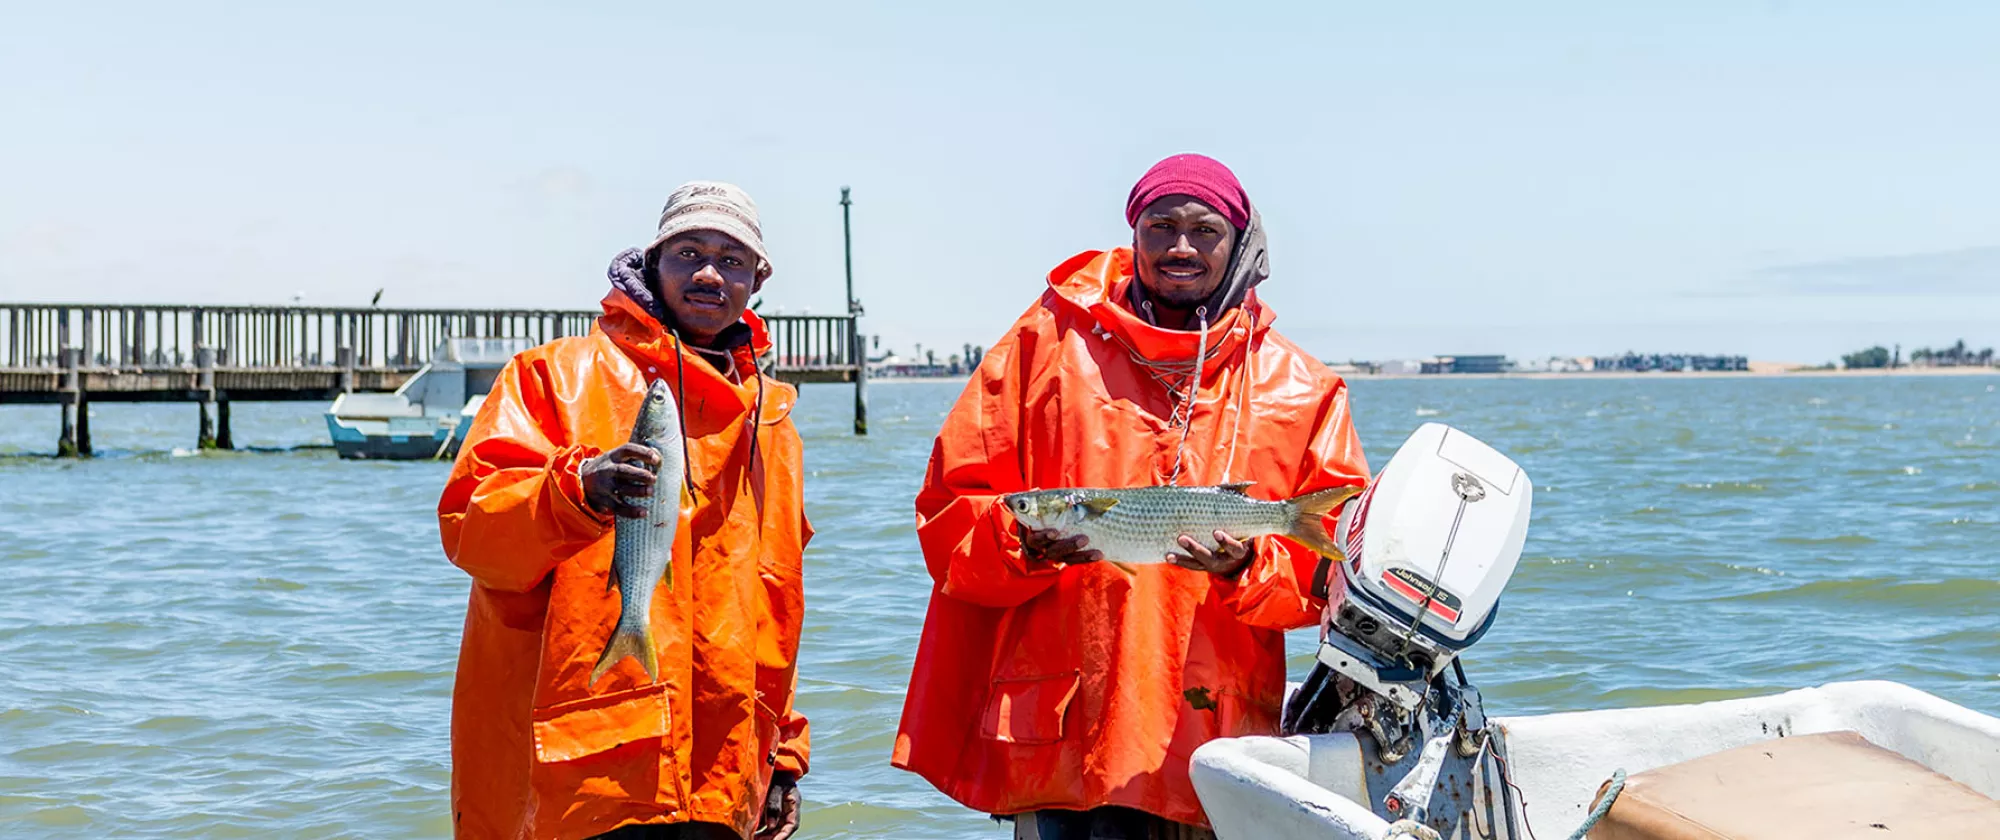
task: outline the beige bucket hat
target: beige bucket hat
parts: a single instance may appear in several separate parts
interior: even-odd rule
[[[680,186],[670,195],[661,213],[656,238],[645,248],[648,254],[673,236],[691,230],[710,230],[732,236],[758,257],[757,276],[760,280],[771,275],[773,268],[762,239],[757,209],[749,195],[736,185],[714,181],[691,181]]]

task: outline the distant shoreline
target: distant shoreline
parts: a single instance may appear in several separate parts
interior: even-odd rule
[[[969,380],[969,375],[953,376],[872,376],[867,380],[870,385],[897,383],[926,383],[949,382],[963,382]]]
[[[1771,369],[1740,371],[1603,371],[1434,374],[1379,374],[1361,373],[1341,374],[1347,380],[1472,379],[1670,379],[1811,377],[2000,376],[2000,367],[1903,367],[1891,369],[1814,370],[1810,369]]]
[[[1585,380],[1742,378],[1817,377],[1903,377],[2000,376],[2000,367],[1903,367],[1892,369],[1820,370],[1806,369],[1770,369],[1739,371],[1610,371],[1405,374],[1342,373],[1342,378],[1351,381],[1370,380],[1462,380],[1466,379]],[[969,377],[870,377],[869,384],[964,382]]]

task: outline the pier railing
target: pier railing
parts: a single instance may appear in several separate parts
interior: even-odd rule
[[[579,310],[346,309],[321,307],[58,304],[0,304],[0,369],[16,371],[96,369],[162,371],[206,368],[278,372],[346,369],[413,370],[427,363],[433,350],[445,339],[464,337],[527,338],[539,343],[561,337],[588,333],[599,313]],[[856,368],[853,316],[767,316],[774,348],[768,362],[779,377],[804,381],[846,381]]]
[[[0,304],[0,367],[16,369],[79,367],[139,370],[200,367],[211,350],[214,367],[277,370],[356,368],[420,368],[440,341],[456,336],[529,337],[539,341],[588,332],[596,313],[543,310],[491,310],[343,309],[314,307],[31,304]]]
[[[856,367],[854,331],[855,318],[848,316],[790,316],[774,315],[764,317],[773,345],[771,362],[778,371],[802,374],[850,371]]]

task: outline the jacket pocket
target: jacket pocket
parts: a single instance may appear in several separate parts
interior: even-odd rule
[[[1080,684],[1079,672],[1072,671],[1058,675],[994,679],[982,718],[981,733],[984,738],[1010,743],[1031,744],[1053,743],[1062,740],[1065,713]]]
[[[532,731],[537,760],[544,763],[570,761],[614,749],[635,741],[651,738],[664,738],[669,731],[669,704],[666,685],[647,685],[638,688],[564,702],[534,709]]]

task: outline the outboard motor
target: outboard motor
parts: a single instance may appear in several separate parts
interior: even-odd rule
[[[1283,723],[1287,733],[1355,732],[1364,747],[1372,808],[1387,820],[1422,823],[1449,839],[1473,806],[1474,774],[1493,772],[1481,759],[1490,753],[1504,763],[1504,744],[1487,723],[1479,692],[1465,678],[1457,657],[1491,628],[1502,591],[1517,566],[1530,516],[1532,484],[1517,464],[1469,434],[1431,422],[1412,434],[1363,494],[1344,508],[1335,535],[1347,554],[1346,563],[1327,572],[1321,643],[1312,673],[1286,707]],[[1510,826],[1515,809],[1505,783],[1485,785],[1502,799],[1488,816]],[[1450,790],[1452,808],[1432,809],[1433,794]]]

